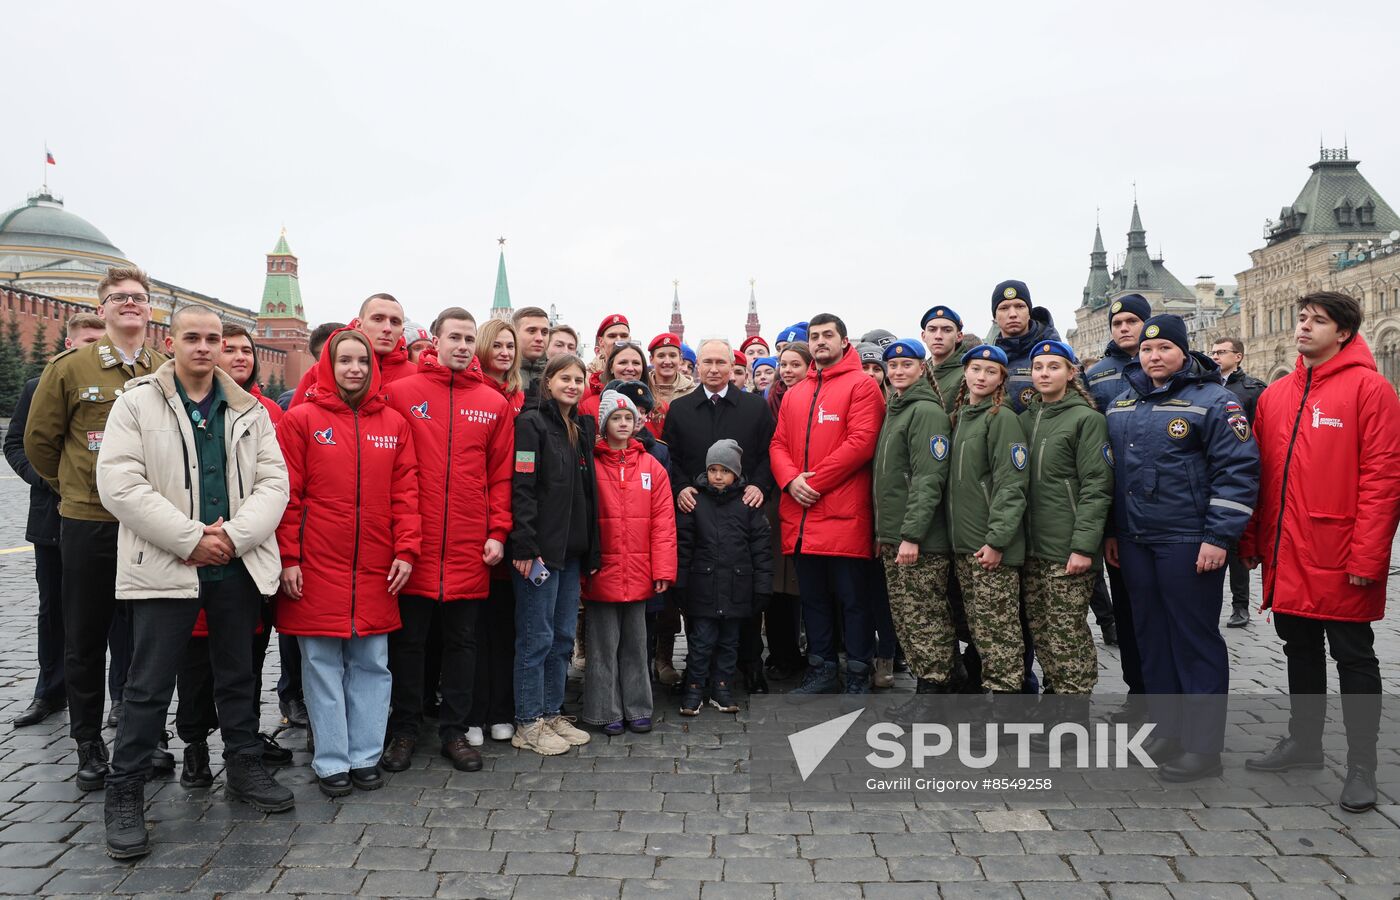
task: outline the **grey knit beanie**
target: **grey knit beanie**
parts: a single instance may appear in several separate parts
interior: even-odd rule
[[[706,458],[706,466],[719,465],[733,472],[736,478],[742,477],[742,448],[734,439],[721,439],[713,444],[708,450]]]

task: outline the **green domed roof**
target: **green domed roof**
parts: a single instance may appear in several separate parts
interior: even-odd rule
[[[0,245],[21,246],[96,254],[125,259],[121,251],[99,230],[84,219],[65,210],[61,199],[42,192],[31,196],[25,204],[0,215]]]

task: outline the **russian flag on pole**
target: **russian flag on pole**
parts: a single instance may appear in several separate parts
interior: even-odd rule
[[[55,159],[52,153],[46,149],[46,164],[51,165],[56,165]]]

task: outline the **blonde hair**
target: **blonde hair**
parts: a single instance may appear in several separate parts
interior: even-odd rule
[[[369,359],[370,375],[361,388],[353,393],[348,393],[336,382],[336,388],[343,401],[353,409],[357,409],[368,395],[374,380],[373,376],[377,363],[372,345],[368,337],[357,330],[348,328],[339,331],[330,338],[324,352],[330,353],[332,372],[334,372],[334,358],[338,346],[346,340],[355,340],[365,347]]]
[[[148,276],[140,267],[110,267],[96,289],[99,301],[105,299],[104,292],[122,281],[133,280],[141,284],[146,293],[151,293],[151,284]]]
[[[509,332],[515,344],[515,353],[510,367],[501,379],[507,391],[512,393],[523,390],[524,383],[521,373],[521,361],[520,343],[517,331],[511,323],[503,320],[493,319],[481,325],[478,331],[475,355],[481,366],[483,374],[497,381],[495,376],[488,371],[487,360],[492,344],[502,332]]]

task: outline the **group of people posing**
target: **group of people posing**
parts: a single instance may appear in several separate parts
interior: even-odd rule
[[[1113,598],[1098,614],[1114,627],[1131,700],[1118,716],[1158,722],[1150,751],[1168,781],[1191,781],[1219,773],[1229,664],[1219,622],[1226,569],[1263,564],[1264,601],[1286,646],[1291,694],[1325,692],[1324,640],[1331,645],[1345,694],[1380,694],[1370,622],[1381,617],[1391,542],[1400,516],[1400,406],[1359,334],[1361,306],[1345,294],[1315,293],[1298,300],[1298,369],[1244,403],[1210,357],[1190,349],[1184,322],[1129,294],[1109,306],[1112,343],[1087,373],[1023,282],[1003,281],[991,294],[996,340],[968,338],[953,307],[930,307],[909,339],[879,330],[854,343],[841,317],[823,312],[766,340],[703,340],[693,352],[668,332],[641,346],[620,313],[601,322],[591,363],[577,355],[578,334],[532,307],[484,324],[455,306],[420,328],[390,294],[372,294],[349,324],[320,326],[311,339],[318,361],[281,404],[259,394],[254,337],[200,305],[175,310],[164,350],[147,347],[151,286],[139,269],[112,269],[100,285],[98,317],[74,317],[67,350],[27,387],[6,454],[34,486],[30,525],[40,586],[40,677],[25,725],[68,705],[83,790],[106,789],[107,852],[120,859],[148,853],[143,787],[153,767],[173,767],[164,726],[177,683],[186,785],[212,784],[207,735],[222,731],[226,794],[268,812],[291,809],[295,797],[267,771],[291,755],[257,730],[261,668],[275,627],[285,673],[300,678],[318,785],[330,797],[373,788],[412,763],[427,709],[435,710],[442,755],[461,771],[479,771],[486,736],[547,756],[605,735],[652,730],[655,682],[676,687],[680,715],[737,711],[736,680],[753,694],[800,672],[796,693],[860,693],[892,686],[896,660],[906,660],[919,692],[1045,693],[1047,716],[1085,716],[1099,667],[1087,615],[1107,567]],[[1356,812],[1375,805],[1376,718],[1348,708],[1349,771],[1341,805]],[[1296,704],[1288,738],[1250,766],[1272,770],[1322,764],[1318,711]],[[114,752],[101,739],[105,650],[124,670]],[[585,669],[578,717],[564,714],[570,660]],[[1206,716],[1167,701],[1184,694],[1221,698]],[[677,670],[673,640],[684,629],[687,661]]]

